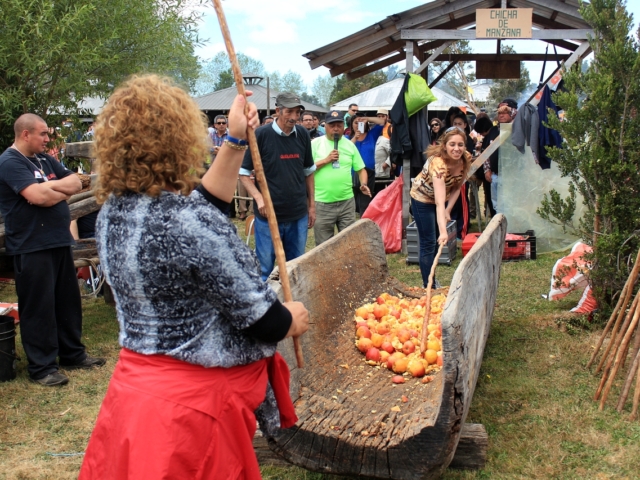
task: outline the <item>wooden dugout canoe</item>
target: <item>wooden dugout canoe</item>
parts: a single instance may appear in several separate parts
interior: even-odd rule
[[[395,295],[402,286],[389,276],[381,234],[377,226],[369,220],[359,221],[329,241],[287,264],[294,299],[303,302],[311,313],[311,328],[302,338],[305,368],[297,369],[291,342],[281,342],[280,349],[292,371],[291,392],[299,419],[297,425],[268,439],[269,448],[288,462],[313,471],[335,474],[396,479],[438,478],[452,462],[461,437],[473,436],[473,429],[465,425],[493,315],[507,224],[505,216],[497,215],[455,272],[442,316],[444,367],[428,385],[413,379],[402,385],[392,385],[391,372],[364,364],[362,355],[354,346],[353,312],[356,307],[386,291]],[[281,294],[276,271],[271,281],[273,287]],[[401,395],[408,397],[408,403],[401,402]]]

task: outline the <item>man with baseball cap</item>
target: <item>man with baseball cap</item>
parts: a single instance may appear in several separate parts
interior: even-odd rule
[[[314,175],[316,168],[313,160],[310,136],[305,128],[297,124],[304,107],[298,95],[291,93],[281,93],[276,98],[276,119],[273,123],[259,127],[255,133],[264,171],[279,227],[279,231],[287,261],[298,257],[304,253],[307,239],[307,230],[315,224]],[[254,199],[256,253],[260,264],[262,280],[266,280],[273,269],[275,261],[275,252],[271,239],[263,196],[259,189],[250,179],[251,172],[254,168],[250,150],[247,150],[240,171],[240,178],[247,191]]]
[[[510,98],[506,98],[498,105],[498,120],[499,124],[490,129],[488,134],[484,136],[482,147],[482,151],[489,147],[492,141],[496,139],[500,133],[500,123],[512,123],[516,115],[518,106],[516,101]],[[483,166],[486,180],[491,183],[491,200],[493,208],[496,212],[500,212],[498,205],[498,189],[500,182],[499,172],[498,168],[499,162],[499,148],[485,161]]]
[[[342,115],[336,109],[328,112],[325,118],[325,136],[319,137],[312,141],[312,150],[316,168],[315,183],[316,222],[314,228],[316,246],[330,239],[335,233],[335,228],[341,231],[356,221],[354,192],[353,194],[351,171],[357,172],[360,180],[360,191],[366,195],[372,195],[367,185],[368,176],[364,163],[358,150],[355,145],[344,137],[344,125]]]

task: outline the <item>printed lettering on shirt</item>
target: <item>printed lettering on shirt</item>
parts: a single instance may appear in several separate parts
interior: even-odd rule
[[[280,155],[280,159],[285,160],[291,159],[295,159],[300,158],[300,154],[298,153],[295,153],[291,154],[282,154]]]

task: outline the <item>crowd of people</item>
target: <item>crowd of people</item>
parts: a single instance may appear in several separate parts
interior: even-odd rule
[[[363,114],[356,103],[350,104],[346,113],[331,109],[322,121],[316,113],[306,111],[299,97],[289,92],[277,96],[275,113],[265,117],[256,134],[287,260],[292,260],[304,253],[308,229],[313,227],[316,247],[356,221],[357,215],[363,215],[372,199],[400,174],[402,167],[395,164],[390,141],[393,130],[388,109],[378,109],[375,116]],[[429,120],[430,145],[442,148],[445,135],[453,129],[462,134],[464,146],[463,160],[468,163],[486,149],[499,134],[499,122],[513,121],[518,105],[510,98],[500,104],[495,123],[484,113],[479,113],[472,124],[468,115],[458,107],[451,107],[442,120],[436,116]],[[444,211],[445,226],[451,219],[456,221],[458,239],[464,239],[471,219],[477,217],[478,187],[482,187],[485,201],[481,208],[486,216],[494,216],[497,210],[497,187],[499,180],[497,169],[497,151],[486,163],[461,182],[459,192],[447,191]],[[247,199],[253,199],[255,219],[256,251],[261,266],[263,279],[267,278],[275,265],[275,254],[270,239],[263,198],[254,178],[251,154],[247,151],[239,176],[237,195],[239,219],[244,221],[252,211]],[[421,176],[424,182],[434,173],[427,173],[428,159],[435,154],[433,149],[425,153],[426,166],[412,173],[413,189]],[[210,132],[212,149],[225,132],[221,129]],[[422,193],[416,201],[435,202],[435,197]],[[437,157],[442,159],[453,158],[443,149]],[[214,122],[226,127],[226,122],[217,116]],[[412,202],[412,214],[417,217],[415,208]],[[425,224],[416,217],[416,223]],[[422,230],[420,239],[426,235]]]

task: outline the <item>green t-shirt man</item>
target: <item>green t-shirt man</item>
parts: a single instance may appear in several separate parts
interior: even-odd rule
[[[365,166],[360,154],[355,145],[343,136],[338,143],[339,160],[322,166],[316,170],[314,178],[315,184],[315,202],[330,203],[347,200],[353,197],[352,180],[351,171],[361,171]],[[312,154],[314,161],[326,158],[334,148],[334,141],[323,136],[315,139],[311,142]]]

